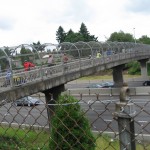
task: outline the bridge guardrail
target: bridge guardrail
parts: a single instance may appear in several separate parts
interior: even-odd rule
[[[114,63],[118,61],[129,59],[131,60],[134,59],[144,58],[144,55],[147,59],[150,54],[150,52],[145,50],[146,51],[140,50],[135,50],[135,52],[132,50],[131,52],[123,53],[119,53],[108,56],[101,56],[101,58],[87,58],[72,60],[66,64],[58,64],[54,66],[50,67],[45,66],[37,67],[34,69],[30,71],[26,72],[22,69],[21,70],[13,71],[13,77],[19,77],[24,79],[25,77],[26,81],[24,84],[31,82],[35,80],[40,80],[40,79],[56,75],[62,75],[65,73],[73,72],[75,71],[79,71],[83,69],[87,69],[91,67],[100,65],[101,66],[110,63]],[[19,83],[17,80],[12,79],[13,86],[20,85],[23,83],[21,82]],[[6,77],[5,76],[1,76],[0,79],[0,85],[2,86],[4,81],[6,81]],[[7,88],[12,86],[10,85],[7,85],[2,88]],[[67,69],[66,70],[64,66],[66,66]]]

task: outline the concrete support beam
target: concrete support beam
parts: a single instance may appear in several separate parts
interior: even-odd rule
[[[122,87],[124,82],[123,80],[123,76],[122,72],[124,67],[124,65],[120,65],[113,68],[113,76],[114,86],[117,87]]]
[[[147,68],[147,63],[148,59],[142,59],[144,60],[139,60],[141,69],[141,75],[144,80],[147,80],[148,79]]]
[[[62,85],[60,85],[56,87],[54,87],[48,90],[46,90],[43,92],[45,95],[46,104],[48,104],[47,111],[49,124],[49,128],[51,125],[51,119],[55,112],[55,109],[56,105],[54,105],[58,99],[58,98],[62,91],[63,92],[65,89],[65,87],[63,83]]]

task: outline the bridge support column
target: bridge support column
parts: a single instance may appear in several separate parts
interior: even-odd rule
[[[148,79],[147,68],[147,63],[145,63],[149,60],[147,59],[142,59],[144,60],[139,60],[141,69],[141,75],[144,80]]]
[[[52,104],[55,104],[58,98],[58,97],[61,93],[62,92],[66,89],[65,88],[64,84],[61,85],[57,86],[58,87],[54,87],[51,89],[47,90],[43,92],[45,95],[46,104],[48,104],[47,111],[49,124],[49,128],[50,128],[51,122],[51,117],[54,115],[55,111],[55,105]]]
[[[123,85],[123,81],[124,83],[123,78],[123,76],[122,71],[124,67],[124,65],[120,65],[113,68],[113,76],[114,86],[117,87],[122,87]]]

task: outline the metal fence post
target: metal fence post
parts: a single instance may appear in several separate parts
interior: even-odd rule
[[[120,150],[134,150],[136,149],[135,144],[135,139],[134,122],[134,117],[136,113],[134,106],[134,105],[130,100],[130,89],[126,86],[127,87],[122,87],[120,93],[120,102],[116,103],[116,110],[114,114],[116,121],[117,119],[118,124],[119,132]]]

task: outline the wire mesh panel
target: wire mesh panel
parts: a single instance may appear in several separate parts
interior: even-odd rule
[[[46,150],[51,149],[55,150],[62,149],[94,149],[98,150],[113,149],[120,150],[120,141],[119,137],[122,132],[127,128],[122,124],[118,125],[118,121],[113,115],[116,110],[116,105],[119,101],[119,95],[109,95],[91,94],[87,95],[87,94],[82,93],[77,95],[69,97],[64,97],[59,100],[49,99],[55,102],[50,104],[45,102],[45,98],[43,94],[29,96],[15,101],[11,102],[6,99],[1,103],[0,110],[0,120],[1,124],[0,129],[1,130],[0,135],[1,140],[0,149],[10,149],[14,150],[25,149],[41,149]],[[149,117],[150,113],[149,108],[150,103],[149,96],[140,97],[134,96],[130,97],[131,102],[133,102],[135,106],[136,113],[135,117],[131,119],[131,124],[134,120],[134,127],[135,133],[134,140],[136,144],[136,149],[150,149],[149,137],[150,129],[149,125],[150,125]],[[54,114],[48,118],[48,112],[53,111]],[[121,133],[117,132],[120,125],[123,128]],[[126,105],[122,108],[122,112],[126,109]],[[51,110],[51,106],[55,107]],[[128,137],[124,137],[125,140]]]

